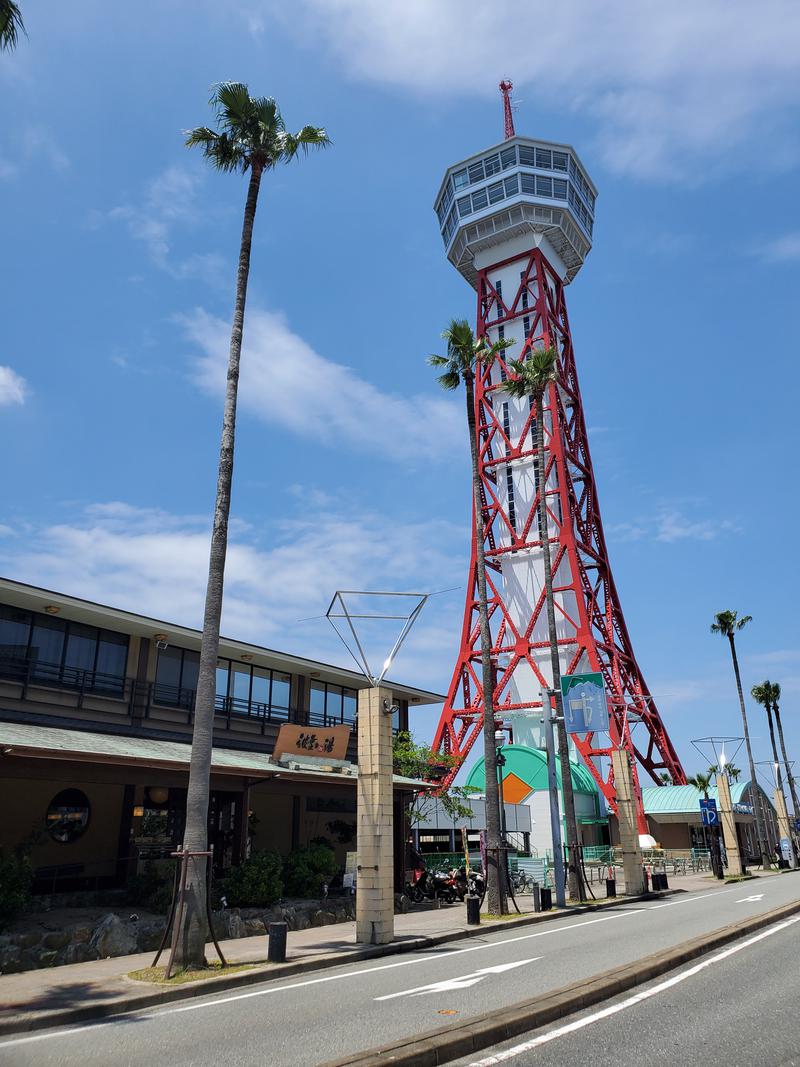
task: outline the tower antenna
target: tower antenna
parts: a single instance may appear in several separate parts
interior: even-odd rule
[[[509,139],[515,137],[515,132],[510,95],[513,88],[513,84],[509,79],[504,79],[499,83],[499,87],[504,99],[504,138]]]

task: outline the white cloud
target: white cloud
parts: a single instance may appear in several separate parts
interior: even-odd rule
[[[675,0],[667,5],[658,0],[584,0],[560,4],[498,0],[492,5],[463,4],[462,0],[383,0],[302,0],[289,8],[278,0],[248,0],[254,26],[267,13],[302,40],[312,41],[316,51],[325,40],[338,64],[351,77],[427,94],[470,96],[496,94],[499,76],[511,76],[525,101],[527,120],[518,124],[528,131],[559,137],[558,130],[535,130],[536,105],[575,109],[598,126],[595,150],[612,170],[663,180],[703,178],[706,170],[729,162],[751,167],[750,152],[737,159],[734,154],[754,136],[770,150],[758,156],[761,166],[769,154],[780,165],[796,152],[796,144],[776,143],[775,136],[788,132],[794,142],[793,120],[800,94],[800,6],[793,0],[703,0]]]
[[[639,517],[631,522],[611,524],[607,527],[609,536],[619,541],[634,541],[649,539],[664,543],[672,543],[683,540],[706,541],[714,540],[722,535],[740,532],[740,526],[728,519],[717,519],[689,517],[679,508],[669,505],[658,507],[654,515]]]
[[[400,459],[429,458],[431,438],[436,438],[438,455],[466,445],[465,421],[456,402],[434,396],[406,397],[382,392],[346,365],[323,358],[291,329],[283,315],[256,309],[248,311],[241,368],[240,406],[256,416],[327,444],[355,446]],[[215,395],[224,392],[230,335],[230,323],[198,309],[191,315],[180,318],[189,339],[204,353],[194,361],[194,379],[202,389]]]
[[[0,406],[20,405],[24,404],[28,389],[26,381],[9,366],[0,365]]]
[[[261,544],[258,531],[241,522],[232,523],[226,572],[223,632],[230,636],[307,656],[347,663],[348,656],[323,616],[335,588],[435,589],[463,579],[464,562],[451,546],[465,548],[463,530],[441,520],[409,521],[367,512],[323,510],[294,496],[295,515],[270,527],[270,546]],[[209,546],[207,519],[113,502],[89,506],[78,516],[50,526],[27,524],[25,538],[0,541],[0,565],[9,577],[198,629],[202,621]],[[437,599],[425,612],[397,667],[397,675],[424,685],[445,684],[458,646],[460,617]]]
[[[794,231],[768,242],[764,246],[757,250],[757,254],[765,261],[771,263],[782,263],[800,260],[800,231]]]
[[[177,166],[170,166],[146,185],[141,202],[137,204],[127,203],[114,208],[106,215],[110,219],[125,223],[132,237],[143,244],[154,264],[177,279],[197,279],[217,287],[222,280],[225,261],[217,253],[193,253],[181,259],[175,259],[172,248],[176,230],[185,230],[194,226],[201,216],[198,204],[198,195],[202,180],[199,175]]]

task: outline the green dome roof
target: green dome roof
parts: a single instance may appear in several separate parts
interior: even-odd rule
[[[502,750],[507,762],[503,769],[503,778],[513,774],[535,790],[548,790],[548,781],[546,755],[544,751],[521,745],[512,744],[504,746]],[[571,761],[571,775],[574,792],[596,796],[600,792],[590,772],[584,765]],[[484,759],[482,758],[476,762],[467,779],[467,787],[475,788],[483,792],[485,788]],[[557,758],[556,763],[557,786],[561,789],[561,775],[560,764]]]

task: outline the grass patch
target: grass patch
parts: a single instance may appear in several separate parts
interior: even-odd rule
[[[481,919],[493,922],[498,922],[509,921],[525,917],[526,915],[533,914],[532,912],[522,912],[520,915],[515,912],[504,915],[480,912]]]
[[[202,969],[184,970],[175,970],[169,981],[164,981],[165,967],[151,967],[129,972],[128,977],[136,981],[163,984],[171,986],[206,980],[212,978],[236,973],[251,969],[259,964],[247,963],[222,966],[218,961]]]
[[[726,884],[731,883],[736,883],[754,879],[756,876],[748,874],[749,875],[727,876],[724,877],[724,881]]]

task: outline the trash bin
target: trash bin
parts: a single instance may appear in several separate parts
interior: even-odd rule
[[[552,890],[548,887],[542,887],[540,891],[541,911],[548,911],[552,909]]]
[[[288,923],[284,922],[270,922],[268,928],[268,962],[282,963],[286,961],[286,949],[287,941]]]
[[[616,883],[615,879],[611,878],[606,878],[606,894],[608,898],[614,898],[617,896],[616,887]]]

